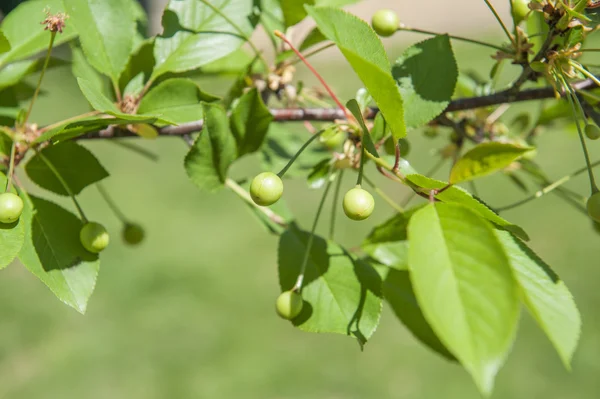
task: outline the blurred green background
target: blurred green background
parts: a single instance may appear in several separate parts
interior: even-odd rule
[[[182,168],[187,146],[177,138],[165,138],[154,141],[131,140],[160,156],[156,163],[107,141],[84,141],[112,175],[104,184],[130,218],[145,225],[148,239],[138,248],[126,248],[119,240],[121,227],[93,187],[84,191],[81,201],[91,219],[101,221],[110,229],[114,242],[102,256],[101,272],[85,317],[57,301],[48,289],[17,263],[2,271],[0,278],[0,399],[200,398],[373,398],[464,399],[480,397],[466,372],[420,345],[386,307],[378,330],[362,353],[353,338],[300,332],[274,314],[274,300],[278,294],[276,257],[277,237],[266,234],[242,202],[229,191],[210,196],[195,189]],[[583,334],[570,371],[565,370],[550,344],[525,312],[513,351],[498,377],[493,398],[526,398],[577,399],[600,397],[600,330],[598,282],[600,278],[600,236],[594,232],[588,219],[550,194],[504,215],[524,227],[532,238],[532,246],[561,275],[574,294],[583,318]],[[35,109],[34,119],[43,125],[88,110],[67,68],[51,70],[44,84],[45,94]],[[540,138],[539,161],[554,179],[582,166],[583,159],[576,135],[556,128]],[[349,68],[333,50],[314,62],[345,100],[361,87]],[[303,226],[310,225],[321,192],[309,191],[304,180],[286,182],[285,198]],[[379,199],[377,212],[368,223],[357,223],[338,217],[338,240],[347,246],[356,246],[373,225],[391,216],[391,209]],[[503,205],[525,196],[503,176],[493,176],[478,183],[480,196],[492,205]],[[437,161],[431,151],[442,146],[444,141],[426,139],[416,132],[410,136],[413,151],[407,159],[422,173]],[[459,67],[487,72],[492,63],[488,51],[456,44]],[[232,172],[235,177],[248,176],[259,170],[255,157],[235,166]],[[424,38],[413,36],[389,43],[390,58],[398,57],[409,41]],[[386,183],[384,190],[399,201],[408,193],[404,188]],[[202,87],[222,93],[230,82],[210,80]],[[568,186],[585,194],[588,186],[583,175]],[[590,144],[593,159],[600,159],[597,143]],[[44,193],[45,197],[52,198],[72,210],[71,203]],[[299,73],[309,84],[315,81],[301,68]],[[436,176],[443,179],[447,172],[446,168]],[[344,185],[350,188],[352,178],[346,178]],[[319,231],[328,228],[325,217]]]

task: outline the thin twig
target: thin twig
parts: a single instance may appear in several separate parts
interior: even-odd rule
[[[502,104],[555,98],[555,91],[551,87],[524,90],[516,93],[509,89],[494,94],[453,100],[444,111],[445,113],[495,106]],[[270,110],[275,122],[330,121],[345,119],[346,114],[337,108],[275,108]],[[202,130],[203,120],[173,126],[169,126],[158,129],[159,136],[184,136]],[[134,133],[111,126],[105,129],[80,136],[79,139],[106,139],[122,137],[140,137]],[[593,88],[597,85],[590,79],[587,79],[571,84],[574,89],[579,91]],[[373,119],[378,113],[378,108],[370,108],[365,114],[365,119]],[[437,119],[431,123],[437,123],[439,119]]]
[[[577,170],[572,173],[567,175],[548,185],[542,189],[527,197],[514,203],[502,207],[494,208],[497,212],[505,211],[527,203],[553,191],[573,178],[589,170],[587,166]],[[600,161],[597,161],[593,163],[592,162],[591,167],[594,167],[600,165]]]

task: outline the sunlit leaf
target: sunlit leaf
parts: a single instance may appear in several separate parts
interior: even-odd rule
[[[401,95],[397,89],[393,89],[394,85],[389,61],[381,40],[368,24],[353,15],[338,9],[326,7],[314,7],[306,6],[308,13],[313,17],[324,36],[336,43],[373,98],[389,125],[394,137],[398,140],[406,135],[406,126],[404,120],[404,107]]]
[[[305,331],[335,333],[355,336],[361,343],[365,343],[373,334],[379,322],[382,307],[381,278],[369,264],[356,258],[335,243],[326,241],[320,237],[315,237],[306,268],[302,293],[304,304],[302,311],[298,317],[293,320],[294,325]],[[280,238],[278,255],[279,269],[279,278],[282,291],[291,289],[299,274],[306,247],[309,234],[292,225]]]
[[[482,392],[487,394],[491,392],[496,374],[505,360],[514,340],[519,314],[518,290],[513,278],[509,260],[494,232],[492,225],[473,212],[461,206],[438,203],[428,205],[416,212],[411,219],[408,227],[409,243],[409,270],[416,297],[425,317],[441,341],[469,372]]]
[[[74,195],[78,194],[86,187],[108,177],[108,173],[102,166],[91,152],[84,147],[72,141],[68,141],[60,144],[48,146],[32,157],[26,165],[25,169],[30,179],[39,186],[60,195],[69,195],[69,193],[63,184],[63,181]],[[52,168],[60,175],[61,179],[57,177]]]
[[[493,142],[488,142],[479,144],[465,153],[454,165],[451,171],[450,180],[452,184],[475,179],[493,173],[506,167],[526,153],[532,150],[532,148],[517,146],[513,144]]]
[[[187,155],[184,163],[186,171],[191,180],[201,189],[206,191],[213,192],[222,188],[226,180],[229,167],[236,157],[236,147],[234,137],[230,129],[227,117],[225,111],[221,106],[212,104],[203,104],[204,124],[203,130],[194,143]]]

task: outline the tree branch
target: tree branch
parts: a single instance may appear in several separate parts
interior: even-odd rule
[[[555,92],[552,87],[541,88],[524,90],[516,93],[510,89],[484,96],[457,99],[450,102],[444,112],[452,112],[498,105],[502,104],[554,98]],[[343,110],[333,108],[300,108],[274,109],[270,110],[276,122],[311,121],[332,121],[345,118]],[[202,130],[203,121],[201,120],[174,126],[169,126],[158,129],[159,135],[164,136],[184,136]],[[124,137],[137,137],[137,135],[127,130],[121,129],[114,126],[81,136],[80,139],[106,139]],[[573,88],[578,91],[592,88],[596,86],[590,78],[573,84]],[[372,107],[365,116],[368,120],[374,118],[379,110]]]

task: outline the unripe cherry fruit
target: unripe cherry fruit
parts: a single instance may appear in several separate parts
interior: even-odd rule
[[[104,226],[98,223],[94,222],[87,222],[82,228],[80,232],[80,241],[84,248],[90,252],[95,253],[99,253],[105,249],[108,245],[110,240],[109,235],[107,231]]]
[[[7,192],[0,195],[0,223],[7,224],[13,223],[18,220],[21,215],[23,210],[24,204],[22,200],[19,196],[11,192]]]
[[[122,231],[122,237],[125,243],[132,245],[137,245],[141,243],[144,239],[145,235],[144,229],[140,225],[133,223],[127,223],[124,227]]]
[[[343,208],[346,215],[353,220],[359,221],[367,219],[372,213],[375,205],[373,196],[365,190],[357,186],[346,193],[343,200]]]
[[[283,193],[283,184],[281,178],[272,172],[263,172],[256,176],[252,181],[250,187],[250,194],[252,199],[257,205],[264,206],[272,205],[280,199]]]
[[[339,147],[346,139],[346,133],[345,133],[341,131],[336,131],[336,132],[325,137],[321,136],[320,140],[327,148],[331,149],[335,149]]]
[[[279,295],[276,301],[276,310],[278,315],[283,318],[289,320],[293,319],[299,315],[303,307],[303,301],[302,296],[298,293],[294,291],[285,291]]]
[[[597,222],[600,222],[600,192],[596,192],[591,196],[590,197],[587,202],[587,209],[588,213],[591,218],[592,219]]]
[[[511,11],[514,23],[517,25],[528,17],[530,10],[528,6],[530,0],[511,0]]]
[[[585,127],[585,133],[587,137],[591,140],[596,140],[600,138],[600,127],[594,124],[587,124]]]
[[[387,37],[392,36],[396,32],[399,27],[400,23],[399,19],[397,15],[394,11],[387,9],[383,9],[378,11],[373,15],[372,22],[372,26],[376,33],[383,37]]]

